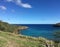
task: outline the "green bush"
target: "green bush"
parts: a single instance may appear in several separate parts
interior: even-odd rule
[[[2,31],[14,33],[18,33],[18,30],[19,26],[14,25],[4,22],[0,21],[0,30]]]

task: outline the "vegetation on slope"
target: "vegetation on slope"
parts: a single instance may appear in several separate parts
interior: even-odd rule
[[[60,40],[58,40],[58,39],[53,42],[52,40],[48,40],[44,38],[40,37],[41,38],[38,38],[27,36],[22,35],[18,34],[20,29],[21,30],[28,28],[26,26],[22,26],[12,25],[8,23],[0,21],[0,47],[60,47]],[[55,37],[60,39],[60,31],[56,32],[54,34]]]
[[[4,32],[0,31],[0,47],[46,47],[46,45],[45,40],[46,42],[48,41],[44,38],[39,38],[31,37],[20,35],[12,34],[14,33]]]
[[[28,28],[25,26],[20,26],[9,24],[10,23],[0,21],[0,31],[9,32],[17,34],[18,34],[20,29],[21,30]]]

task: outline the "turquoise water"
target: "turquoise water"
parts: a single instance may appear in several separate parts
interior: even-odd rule
[[[20,33],[24,35],[36,37],[44,37],[50,39],[54,39],[53,33],[56,31],[60,30],[60,27],[53,27],[53,25],[49,24],[25,24],[22,26],[28,26],[29,28],[25,30],[22,30]]]

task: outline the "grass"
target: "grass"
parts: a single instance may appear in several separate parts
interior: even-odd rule
[[[0,47],[44,47],[44,43],[46,39],[44,38],[37,38],[29,36],[19,35],[17,35],[12,33],[6,32],[2,32],[1,30],[0,35]]]
[[[39,42],[29,40],[29,39],[24,38],[20,38],[19,35],[12,34],[7,32],[0,32],[0,47],[9,47],[10,46],[11,47],[37,47],[38,43]],[[11,45],[11,43],[12,43],[12,44]],[[8,45],[8,46],[7,46],[7,45]]]

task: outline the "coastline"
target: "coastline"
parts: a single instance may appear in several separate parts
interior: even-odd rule
[[[37,38],[37,37],[26,36],[26,35],[18,34],[19,30],[25,30],[29,28],[31,28],[29,26],[17,26],[17,25],[12,25],[4,22],[0,22],[0,29],[1,31],[0,31],[0,37],[1,39],[0,40],[1,42],[0,43],[2,43],[2,44],[0,44],[1,46],[2,47],[2,44],[4,44],[3,41],[6,43],[6,46],[8,44],[9,45],[9,47],[12,46],[13,47],[17,46],[17,47],[22,47],[23,46],[23,47],[29,47],[29,46],[32,47],[33,44],[33,47],[41,47],[42,46],[42,47],[54,47],[54,46],[56,42],[54,40],[49,40],[49,39],[47,39],[45,37],[39,37]],[[11,44],[11,43],[14,43],[14,44]],[[18,44],[18,45],[15,45],[15,44]],[[7,42],[6,40],[8,40]],[[60,44],[60,42],[58,44]],[[22,44],[22,46],[20,44]],[[44,29],[45,29],[45,26]],[[36,27],[38,27],[36,26]],[[8,42],[10,42],[8,43]],[[35,27],[35,26],[34,26]],[[48,27],[48,26],[47,26]],[[40,27],[39,28],[40,28]],[[35,28],[36,29],[36,28]],[[43,33],[43,32],[42,32]],[[36,34],[35,34],[36,35]],[[14,46],[15,45],[15,46]],[[24,45],[24,46],[23,45]],[[4,47],[4,46],[3,47]]]

